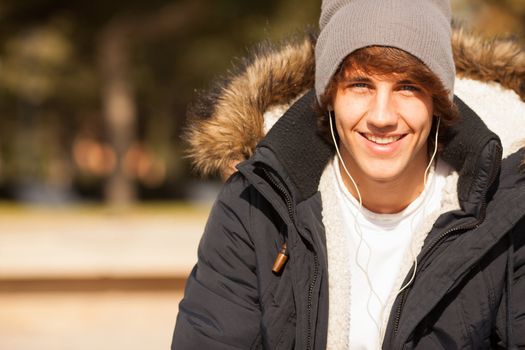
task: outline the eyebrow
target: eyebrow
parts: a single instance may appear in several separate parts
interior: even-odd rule
[[[358,82],[369,83],[372,81],[369,76],[359,75],[350,75],[343,78],[342,82]],[[395,84],[400,85],[420,85],[420,84],[413,80],[405,78],[397,81],[396,80]]]
[[[369,77],[363,76],[353,75],[349,75],[351,76],[344,77],[343,81],[346,82],[371,82],[371,80]]]
[[[417,85],[419,84],[414,81],[409,79],[405,79],[398,81],[397,84],[401,84],[401,85],[405,84],[410,85]]]

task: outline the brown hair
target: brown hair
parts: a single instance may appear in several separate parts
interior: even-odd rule
[[[420,85],[422,89],[432,97],[434,114],[441,118],[438,143],[442,146],[446,138],[446,131],[458,118],[457,108],[449,98],[449,93],[439,79],[424,63],[414,56],[400,49],[381,46],[370,46],[355,51],[345,58],[339,68],[329,82],[324,93],[320,97],[318,126],[321,134],[331,145],[333,143],[330,131],[328,108],[332,103],[340,83],[344,80],[347,70],[355,70],[370,75],[384,76],[392,74],[399,75]]]

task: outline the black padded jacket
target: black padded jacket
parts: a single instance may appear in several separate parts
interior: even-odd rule
[[[253,156],[238,166],[238,172],[229,178],[213,207],[198,252],[198,261],[187,282],[184,298],[180,305],[171,349],[326,349],[328,317],[328,287],[326,242],[322,216],[322,203],[318,187],[322,171],[333,154],[331,149],[316,133],[316,116],[313,108],[314,94],[311,90],[290,108],[259,144]],[[405,291],[398,295],[392,308],[383,344],[383,349],[481,349],[525,347],[525,172],[522,165],[525,153],[524,148],[502,160],[500,141],[463,102],[456,98],[461,117],[460,122],[451,129],[441,157],[459,172],[458,193],[461,209],[443,214],[437,219],[427,236],[418,258],[416,278]],[[279,273],[272,272],[272,264],[285,242],[289,258]]]

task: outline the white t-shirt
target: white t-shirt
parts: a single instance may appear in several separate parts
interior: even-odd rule
[[[442,197],[442,191],[445,185],[445,177],[450,168],[445,162],[438,160],[435,171],[431,170],[424,190],[409,206],[399,213],[391,214],[380,214],[372,212],[363,207],[359,209],[359,202],[350,193],[344,184],[340,173],[339,162],[336,156],[333,167],[337,181],[337,193],[339,202],[343,209],[343,223],[345,231],[349,238],[348,255],[348,262],[350,266],[351,295],[350,306],[350,330],[349,339],[350,349],[379,349],[381,344],[380,331],[384,318],[389,318],[390,310],[384,310],[397,278],[403,258],[407,253],[410,257],[410,244],[415,230],[422,222],[425,216],[440,208]]]

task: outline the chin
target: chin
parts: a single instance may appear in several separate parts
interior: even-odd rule
[[[382,173],[384,174],[371,174],[367,175],[368,177],[378,183],[388,183],[396,180],[399,176],[398,174],[386,174]]]
[[[374,181],[384,183],[395,180],[403,176],[403,171],[404,170],[393,164],[383,163],[373,167],[367,166],[369,167],[362,168],[364,176],[374,180]]]

